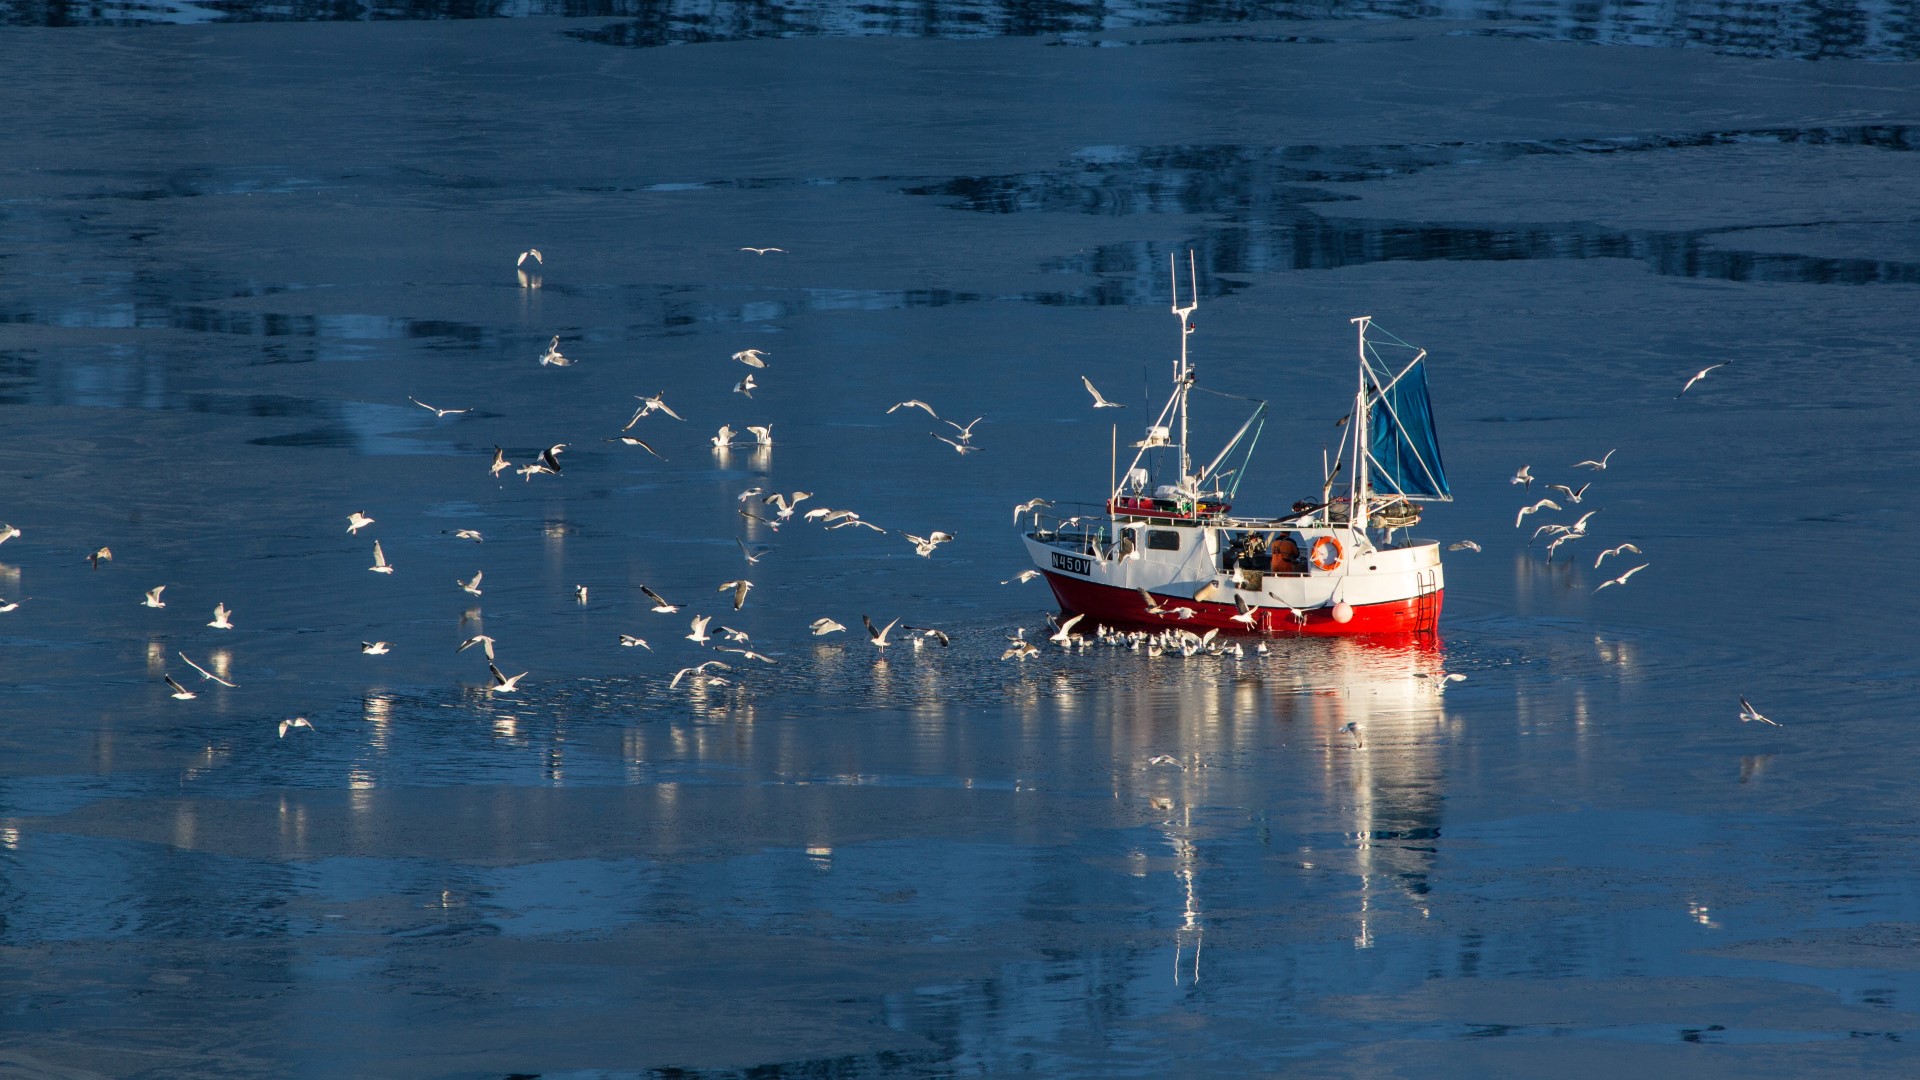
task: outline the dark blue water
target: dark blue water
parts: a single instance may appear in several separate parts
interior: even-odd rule
[[[0,1071],[27,1076],[1063,1076],[1912,1075],[1920,1014],[1920,833],[1912,809],[1916,430],[1916,24],[1897,5],[1664,5],[64,5],[4,4],[11,151],[0,167],[0,413],[14,448],[0,482],[1,598],[0,783]],[[1164,267],[1191,249],[1200,271],[1194,354],[1203,387],[1274,402],[1240,508],[1271,513],[1312,492],[1350,391],[1353,315],[1425,348],[1455,503],[1430,510],[1422,531],[1485,550],[1451,552],[1439,643],[1277,642],[1267,655],[1159,657],[1100,647],[1003,662],[1006,636],[1052,609],[1041,584],[1000,584],[1026,565],[1008,509],[1029,497],[1098,501],[1114,435],[1136,439],[1175,356]],[[743,519],[751,486],[857,511],[889,533]],[[1514,527],[1520,465],[1585,499]],[[693,613],[747,632],[770,665],[685,640]],[[953,644],[868,646],[860,616],[945,630]],[[1591,511],[1593,535],[1548,561],[1530,526]],[[661,392],[685,422],[649,415],[634,427],[665,459],[613,442],[640,397]],[[563,442],[560,476],[489,476],[494,446],[519,465]],[[909,396],[974,429],[979,454],[954,454]],[[711,448],[720,424],[772,424],[773,447]],[[727,682],[668,684],[679,668],[724,654]],[[733,392],[747,347],[767,352],[752,399]],[[480,632],[521,691],[491,694]],[[899,533],[957,535],[924,559]],[[738,613],[720,587],[745,573],[756,584]],[[1128,410],[1091,410],[1082,374]],[[1784,727],[1739,722],[1741,694]],[[555,334],[573,367],[536,362]],[[376,537],[396,573],[368,574]],[[685,609],[653,614],[643,584]]]

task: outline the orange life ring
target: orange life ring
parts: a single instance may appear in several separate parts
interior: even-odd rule
[[[1313,565],[1322,571],[1331,571],[1336,569],[1342,564],[1343,550],[1338,538],[1328,535],[1315,540],[1310,550],[1310,557]]]

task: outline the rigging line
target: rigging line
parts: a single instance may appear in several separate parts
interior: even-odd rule
[[[1263,405],[1269,404],[1268,399],[1261,399],[1249,396],[1229,393],[1208,388],[1196,384],[1189,389],[1218,397],[1252,402]]]

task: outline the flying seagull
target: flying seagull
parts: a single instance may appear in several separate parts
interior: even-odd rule
[[[961,442],[970,442],[973,427],[982,421],[985,417],[975,417],[977,418],[964,426],[949,420],[940,421],[952,427],[959,433],[958,437]]]
[[[477,571],[471,580],[463,582],[456,578],[456,585],[466,592],[477,597],[483,595],[480,586],[484,571]]]
[[[1534,479],[1530,472],[1530,465],[1523,465],[1513,476],[1510,480],[1510,484],[1520,484],[1529,488]]]
[[[743,579],[722,583],[716,591],[725,592],[731,589],[733,593],[733,610],[738,611],[742,608],[748,592],[754,585],[751,581]]]
[[[181,659],[207,680],[211,680],[229,688],[237,688],[236,684],[211,673],[194,662],[183,653],[179,653]]]
[[[764,359],[767,354],[763,350],[750,348],[732,354],[730,358],[751,367],[763,369],[767,367]]]
[[[927,412],[929,416],[937,420],[941,419],[932,407],[926,402],[916,399],[910,399],[897,403],[887,409],[887,413],[891,414],[897,410],[903,408],[917,407]]]
[[[620,645],[626,647],[641,647],[651,651],[651,647],[647,641],[637,636],[622,633],[618,635]]]
[[[162,608],[166,606],[160,598],[161,594],[167,586],[163,585],[149,590],[141,604],[150,608]]]
[[[374,519],[359,511],[354,511],[349,517],[347,531],[351,534],[356,534],[359,529],[375,523]]]
[[[510,464],[500,446],[495,446],[494,451],[494,456],[489,468],[490,474],[496,477],[502,472],[510,468]]]
[[[563,355],[559,348],[559,335],[554,335],[548,347],[539,358],[539,363],[543,366],[555,366],[560,367],[571,366],[575,361]]]
[[[835,632],[842,632],[846,630],[845,626],[830,618],[823,617],[813,621],[810,625],[810,629],[813,636],[822,636]]]
[[[391,575],[395,569],[387,563],[380,543],[377,539],[374,545],[374,564],[369,571]]]
[[[978,452],[981,448],[965,442],[956,441],[934,433],[929,433],[936,439],[951,446],[962,456],[972,452]]]
[[[1525,517],[1544,508],[1550,508],[1556,510],[1563,509],[1560,505],[1549,499],[1542,499],[1531,506],[1521,508],[1516,518],[1515,527],[1519,527]]]
[[[1001,582],[1002,585],[1017,583],[1023,584],[1041,576],[1040,570],[1028,569],[1017,574],[1012,578]]]
[[[1784,726],[1758,712],[1744,696],[1739,697],[1740,707],[1739,719],[1744,723],[1755,721],[1762,722],[1777,727]]]
[[[303,728],[313,732],[313,724],[304,716],[281,720],[278,725],[278,737],[284,739],[288,731]]]
[[[640,590],[643,594],[653,601],[654,605],[651,610],[657,613],[674,613],[680,610],[679,606],[671,604],[662,596],[645,585],[641,585]]]
[[[870,636],[870,640],[874,646],[882,650],[886,649],[890,643],[887,636],[898,622],[897,618],[887,624],[885,628],[876,627],[869,617],[863,614],[863,622]]]
[[[749,565],[755,565],[773,549],[763,546],[759,546],[753,549],[747,547],[743,540],[736,538],[736,542]]]
[[[751,371],[743,379],[736,383],[731,392],[742,394],[748,398],[752,399],[752,392],[758,386]]]
[[[476,645],[481,645],[486,656],[490,661],[495,658],[494,649],[494,638],[483,634],[471,637],[462,642],[456,649],[456,653],[463,652],[467,649]]]
[[[757,255],[763,255],[771,252],[786,253],[786,249],[774,246],[762,247],[744,246],[739,249],[741,251],[753,252]]]
[[[1572,467],[1588,468],[1597,471],[1604,471],[1612,454],[1617,448],[1608,451],[1600,460],[1585,460],[1575,463]]]
[[[731,665],[719,660],[710,660],[697,665],[680,669],[674,676],[670,684],[670,689],[677,688],[682,679],[689,675],[694,675],[696,679],[705,677],[706,668],[715,667],[724,670],[731,670]]]
[[[1449,545],[1448,551],[1469,550],[1478,553],[1483,549],[1476,542],[1469,540],[1462,540]]]
[[[1701,369],[1688,380],[1679,393],[1674,396],[1676,400],[1695,384],[1700,381],[1711,371],[1721,367],[1728,366],[1731,362],[1724,362]]]
[[[1629,551],[1635,554],[1640,554],[1642,550],[1632,543],[1624,543],[1616,547],[1607,549],[1599,553],[1594,564],[1595,570],[1607,558]]]
[[[1016,525],[1023,514],[1042,506],[1049,507],[1054,506],[1050,501],[1040,498],[1034,498],[1015,506],[1013,510],[1013,520]]]
[[[1563,484],[1553,484],[1547,485],[1548,489],[1562,492],[1569,501],[1574,504],[1579,504],[1585,491],[1591,486],[1590,482],[1582,484],[1577,490]]]
[[[472,410],[469,409],[461,409],[439,408],[420,401],[419,399],[409,396],[409,400],[423,408],[435,413],[436,419],[451,415],[463,414]]]
[[[685,636],[687,640],[693,641],[697,644],[705,644],[712,639],[707,632],[707,628],[712,616],[695,616],[691,621],[691,632]]]
[[[516,267],[523,266],[530,259],[537,265],[543,267],[543,258],[540,251],[536,248],[530,248],[521,253],[516,262]]]
[[[636,394],[635,399],[642,403],[622,431],[630,430],[638,421],[654,412],[661,412],[673,419],[684,421],[682,417],[664,402],[664,390],[650,397],[641,397]]]
[[[1364,748],[1361,732],[1357,722],[1350,721],[1337,729],[1342,733],[1351,735],[1353,742],[1353,748],[1358,749]]]
[[[218,603],[214,612],[214,619],[206,625],[214,628],[223,629],[233,629],[230,619],[231,611],[222,603]]]
[[[523,672],[517,675],[510,677],[505,676],[493,663],[489,662],[489,671],[494,683],[488,688],[491,693],[506,693],[515,692],[519,689],[518,683],[528,672]]]
[[[1618,577],[1604,582],[1595,588],[1595,593],[1611,585],[1624,585],[1631,576],[1651,564],[1642,564],[1630,569]]]
[[[663,455],[659,454],[652,446],[645,441],[636,437],[622,435],[622,436],[607,438],[602,441],[617,442],[628,446],[641,448],[660,460],[666,460]]]
[[[368,655],[387,655],[390,651],[391,643],[384,641],[377,641],[371,642],[361,641],[361,653]]]
[[[112,560],[112,553],[109,547],[103,546],[87,557],[90,564],[91,569],[96,570],[101,562],[108,562]]]
[[[1093,408],[1125,408],[1124,404],[1112,402],[1104,398],[1091,382],[1089,378],[1083,375],[1082,380],[1084,386],[1093,398]]]
[[[174,679],[170,674],[163,674],[164,681],[173,691],[171,695],[176,700],[191,700],[199,696],[195,692],[188,690]]]
[[[477,543],[484,542],[484,538],[480,531],[471,529],[459,529],[454,532],[454,536],[458,539],[470,540]]]

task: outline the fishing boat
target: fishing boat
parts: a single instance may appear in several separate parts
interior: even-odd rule
[[[1425,371],[1427,354],[1375,326],[1370,315],[1352,319],[1358,339],[1358,377],[1338,449],[1321,461],[1322,482],[1315,498],[1294,502],[1286,514],[1267,517],[1236,516],[1232,510],[1268,412],[1268,402],[1201,389],[1187,349],[1197,303],[1197,278],[1190,252],[1188,304],[1178,302],[1177,265],[1170,265],[1181,343],[1171,394],[1121,472],[1115,430],[1112,485],[1105,503],[1062,518],[1065,503],[1032,518],[1023,539],[1065,613],[1085,615],[1088,624],[1164,626],[1258,635],[1435,635],[1445,590],[1439,543],[1414,537],[1425,503],[1452,501],[1437,442]],[[1212,458],[1202,461],[1190,453],[1190,400],[1197,392],[1253,405],[1250,414]]]

